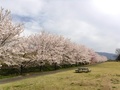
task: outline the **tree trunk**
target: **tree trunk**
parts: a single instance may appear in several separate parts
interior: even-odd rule
[[[23,65],[21,65],[20,68],[20,75],[24,74],[23,73]]]

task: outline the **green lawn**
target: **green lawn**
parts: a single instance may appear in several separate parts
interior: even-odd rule
[[[31,78],[15,82],[6,84],[1,84],[0,86],[0,90],[120,90],[120,62],[105,62],[105,63],[89,66],[89,67],[92,71],[89,73],[74,73],[74,70],[70,70],[53,74],[38,76],[40,77]]]
[[[2,79],[11,78],[16,76],[18,75],[12,75],[6,76],[0,75],[0,81]]]

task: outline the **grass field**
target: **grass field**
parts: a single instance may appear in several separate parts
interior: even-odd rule
[[[16,76],[18,75],[12,75],[6,76],[0,75],[0,81],[2,79],[11,78]]]
[[[0,86],[0,90],[120,90],[120,62],[105,62],[105,63],[94,65],[89,66],[89,67],[92,71],[89,73],[74,73],[74,71],[75,69],[62,72],[54,73],[56,74],[43,75],[38,77],[26,79],[19,81],[5,84],[1,84]]]

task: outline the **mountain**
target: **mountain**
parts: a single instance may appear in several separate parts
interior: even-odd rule
[[[117,55],[112,53],[102,52],[95,52],[98,53],[100,55],[106,56],[108,59],[109,60],[115,60],[117,57]]]

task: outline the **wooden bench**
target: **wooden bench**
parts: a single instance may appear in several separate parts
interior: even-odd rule
[[[92,71],[87,68],[89,67],[80,67],[74,71],[77,73],[81,73],[84,72],[87,73]]]

